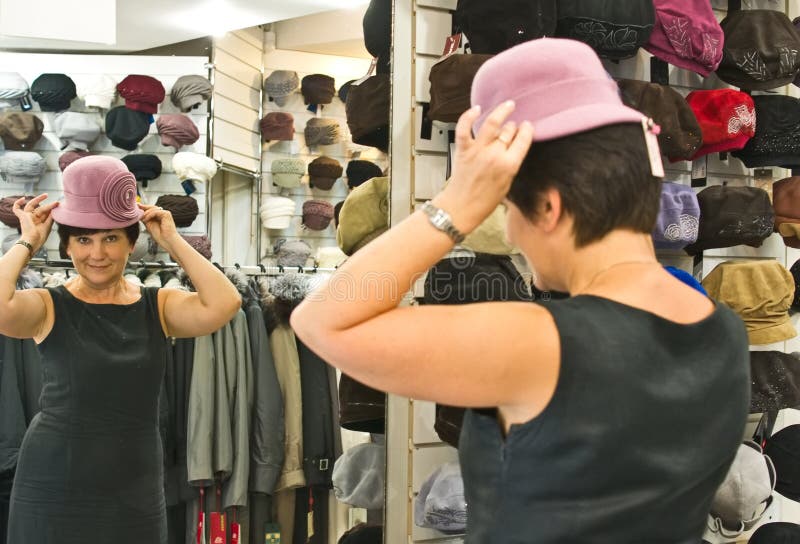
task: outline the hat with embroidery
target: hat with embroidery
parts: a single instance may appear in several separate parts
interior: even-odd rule
[[[281,159],[276,159],[272,161],[270,171],[272,175],[273,184],[279,187],[286,188],[295,188],[300,186],[301,179],[306,172],[306,165],[304,161],[300,159],[294,159],[285,158]]]
[[[30,92],[28,83],[19,73],[13,72],[0,72],[0,108],[22,107],[23,104],[27,103]]]
[[[691,187],[677,183],[663,182],[662,187],[659,214],[652,234],[655,247],[659,249],[680,249],[697,240],[700,217],[700,208],[696,194]]]
[[[717,89],[715,90],[698,90],[690,92],[686,98],[686,102],[694,113],[700,127],[702,135],[702,145],[691,158],[692,160],[711,153],[733,151],[742,149],[755,133],[756,127],[756,118],[755,107],[752,97],[746,93],[732,89]]]
[[[0,114],[0,139],[2,139],[5,149],[17,151],[32,150],[37,142],[41,139],[44,129],[44,125],[41,119],[34,114],[22,112],[5,112]]]
[[[269,229],[281,230],[289,227],[295,211],[295,203],[292,199],[278,196],[270,196],[265,198],[260,208],[260,215],[263,227]]]
[[[340,163],[335,159],[325,156],[316,157],[308,166],[309,182],[310,187],[325,190],[330,190],[338,179],[342,176],[343,169]]]
[[[37,153],[29,151],[8,151],[0,154],[0,174],[7,183],[33,184],[38,183],[46,167],[46,162],[44,158]]]
[[[722,58],[724,36],[723,31],[713,12],[711,4],[706,0],[655,0],[655,24],[649,40],[643,47],[658,58],[676,66],[696,72],[704,77],[716,70]]]
[[[791,274],[783,265],[773,260],[756,260],[752,261],[726,261],[716,267],[701,282],[711,298],[723,303],[735,311],[744,322],[747,330],[750,344],[759,345],[783,341],[795,337],[797,333],[788,315],[795,291],[794,279]]]
[[[62,143],[62,149],[69,149],[88,150],[89,146],[96,141],[100,134],[100,126],[96,118],[96,114],[92,114],[69,111],[65,111],[56,115],[53,124],[56,134]]]
[[[80,86],[79,93],[86,106],[106,110],[110,108],[116,97],[116,87],[118,82],[111,76],[104,74],[100,74],[88,79]]]
[[[730,11],[720,24],[724,32],[723,58],[716,73],[722,81],[743,89],[754,90],[764,90],[773,89],[791,83],[800,71],[800,35],[784,12],[764,9]]]
[[[800,167],[800,138],[795,136],[800,130],[800,99],[783,95],[759,95],[753,97],[755,108],[755,115],[757,122],[754,135],[747,142],[742,149],[732,152],[733,156],[740,159],[748,168],[753,168],[769,166],[779,166],[789,168]]]
[[[707,249],[730,247],[743,244],[758,248],[773,231],[775,214],[768,193],[764,190],[756,187],[715,185],[708,187],[697,193],[700,215],[699,227],[697,241],[685,247],[686,252],[693,255]]]
[[[616,60],[633,57],[640,47],[647,43],[653,30],[655,22],[655,10],[653,0],[637,0],[606,2],[599,2],[595,0],[558,0],[556,36],[581,41],[593,48],[600,57]]]
[[[207,77],[192,74],[179,77],[173,86],[170,92],[170,96],[171,102],[183,112],[188,112],[198,107],[204,102],[208,100],[211,96],[213,88]]]
[[[275,70],[264,80],[264,91],[275,103],[278,107],[284,107],[288,101],[291,94],[293,94],[300,84],[299,76],[296,72],[287,70]]]

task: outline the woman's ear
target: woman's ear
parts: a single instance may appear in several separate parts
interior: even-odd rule
[[[556,189],[550,188],[545,191],[541,198],[541,211],[539,214],[539,224],[546,232],[550,232],[555,229],[561,218],[562,214],[562,203],[560,194]]]

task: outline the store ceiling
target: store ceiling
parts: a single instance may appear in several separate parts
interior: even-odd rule
[[[366,0],[171,0],[117,0],[117,38],[115,44],[109,44],[48,39],[44,36],[38,37],[18,37],[0,34],[0,50],[25,50],[55,52],[101,51],[106,52],[135,52],[194,39],[205,36],[223,34],[224,32],[322,12],[366,4]],[[75,9],[75,22],[63,21],[63,24],[75,24],[86,29],[85,13]]]

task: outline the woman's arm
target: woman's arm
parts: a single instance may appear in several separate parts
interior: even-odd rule
[[[33,255],[46,242],[54,222],[49,212],[59,204],[55,202],[45,205],[39,205],[48,195],[42,194],[23,206],[25,202],[23,197],[13,204],[13,211],[20,221],[21,234],[20,239],[31,246],[32,251],[23,245],[14,245],[0,260],[0,334],[15,338],[32,338],[37,336],[44,328],[48,318],[48,311],[52,314],[52,305],[47,303],[49,296],[45,289],[16,290],[16,283],[20,273]]]
[[[423,212],[417,212],[353,255],[321,288],[311,294],[292,314],[291,323],[298,336],[314,351],[355,378],[380,389],[417,398],[426,398],[467,406],[489,406],[528,401],[537,379],[557,373],[558,345],[555,326],[548,312],[532,304],[489,303],[452,307],[396,308],[415,280],[453,248],[452,239],[432,227]],[[457,148],[453,175],[445,190],[434,198],[433,203],[449,212],[457,228],[466,234],[480,224],[504,198],[532,140],[532,129],[527,123],[519,128],[502,123],[514,107],[506,103],[492,113],[474,140],[470,128],[480,112],[470,109],[459,121],[456,133]],[[534,354],[553,365],[531,365],[529,359]]]
[[[196,251],[178,234],[171,213],[156,206],[139,205],[145,212],[142,221],[155,241],[169,253],[175,261],[185,270],[196,290],[192,293],[177,290],[163,289],[159,292],[159,306],[163,330],[167,336],[178,337],[196,337],[212,333],[231,320],[241,305],[241,298],[235,287],[222,272]]]

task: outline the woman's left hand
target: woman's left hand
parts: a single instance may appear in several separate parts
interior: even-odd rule
[[[171,213],[163,208],[152,205],[137,204],[145,212],[141,220],[149,233],[156,243],[168,252],[170,251],[171,244],[179,235]]]

